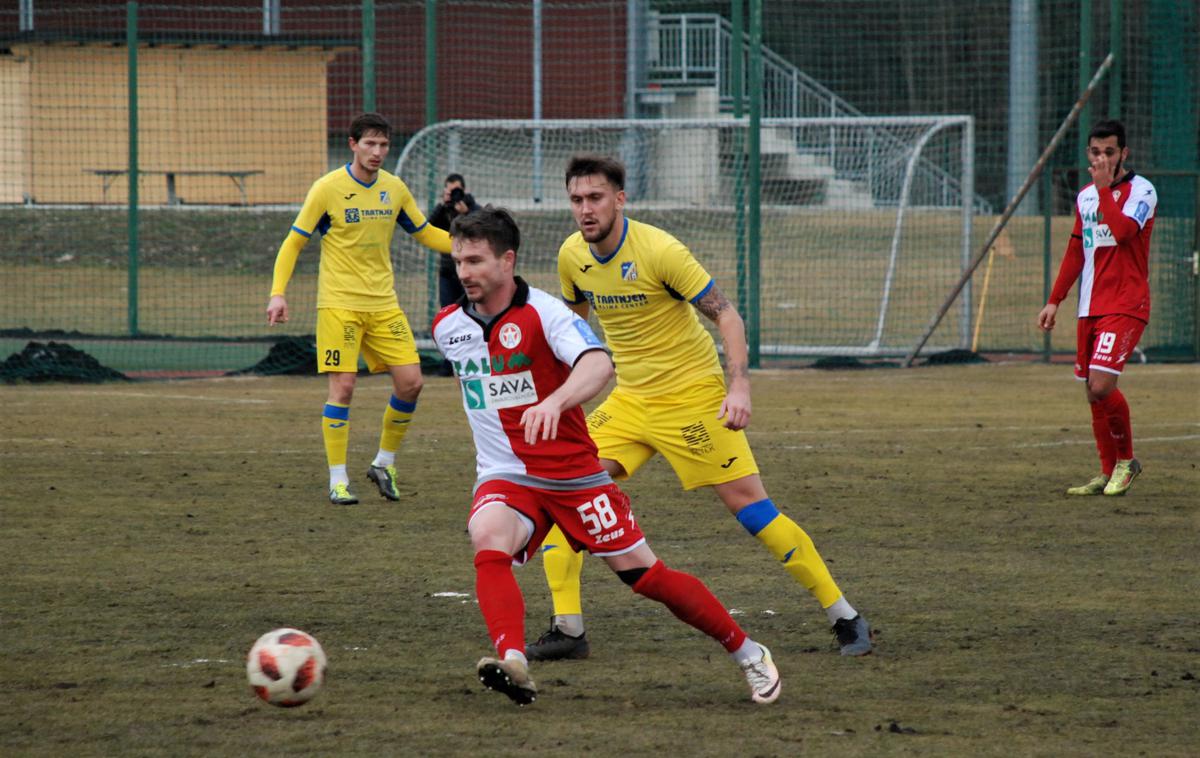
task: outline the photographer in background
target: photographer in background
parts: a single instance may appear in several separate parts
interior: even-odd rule
[[[453,220],[457,217],[478,209],[478,205],[472,195],[466,192],[465,181],[461,174],[451,173],[445,179],[442,200],[430,213],[429,222],[434,227],[448,231]],[[439,271],[439,306],[444,307],[456,302],[463,296],[464,291],[457,275],[454,262],[450,256],[441,256]],[[439,376],[452,376],[452,370],[449,361],[444,361],[439,371]]]

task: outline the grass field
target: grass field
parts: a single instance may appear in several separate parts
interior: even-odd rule
[[[317,419],[325,388],[320,378],[242,378],[88,386],[1,387],[0,498],[0,755],[31,755],[823,755],[1195,755],[1200,739],[1200,567],[1195,558],[1200,527],[1200,365],[1137,365],[1122,379],[1145,472],[1126,498],[1067,500],[1061,490],[1092,475],[1095,466],[1087,408],[1067,366],[991,365],[863,372],[773,371],[757,373],[751,439],[773,498],[809,530],[850,599],[879,630],[875,656],[842,660],[817,606],[705,492],[682,493],[669,469],[654,460],[627,488],[651,544],[669,564],[705,579],[751,634],[772,647],[784,679],[783,696],[773,707],[753,706],[737,669],[717,646],[625,587],[589,558],[584,580],[592,659],[534,666],[542,695],[525,710],[478,686],[472,666],[489,646],[474,598],[471,552],[464,529],[474,456],[453,380],[430,378],[408,441],[402,503],[390,504],[370,495],[362,478],[389,386],[379,377],[363,380],[354,407],[350,463],[361,506],[329,507]],[[331,660],[326,689],[304,708],[281,711],[257,702],[245,683],[243,656],[260,633],[288,624],[318,636]],[[527,637],[541,633],[550,609],[539,565],[517,570],[527,598]]]

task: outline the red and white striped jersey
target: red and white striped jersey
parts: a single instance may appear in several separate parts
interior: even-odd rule
[[[465,301],[442,308],[433,321],[433,336],[438,348],[452,364],[461,386],[464,408],[472,428],[477,454],[477,484],[499,478],[535,486],[546,486],[555,489],[609,479],[598,460],[596,447],[588,433],[584,413],[578,406],[562,413],[556,439],[526,444],[520,420],[524,411],[553,393],[565,381],[578,358],[587,351],[605,349],[588,324],[556,298],[517,279],[518,287],[511,305],[487,324],[464,309]]]
[[[1148,274],[1149,249],[1157,198],[1155,187],[1145,178],[1129,172],[1109,188],[1099,192],[1093,183],[1088,185],[1077,195],[1075,227],[1049,301],[1057,305],[1066,297],[1075,281],[1079,280],[1079,301],[1078,314],[1079,318],[1121,314],[1148,321],[1150,312],[1150,296]]]

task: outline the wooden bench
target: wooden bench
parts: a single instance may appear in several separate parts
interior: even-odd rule
[[[236,171],[216,170],[139,170],[139,174],[152,175],[165,175],[169,205],[178,205],[182,203],[176,192],[176,176],[222,176],[230,178],[240,191],[242,199],[242,205],[248,205],[246,187],[246,178],[251,175],[264,174],[264,170],[240,170]],[[128,169],[84,169],[84,171],[100,176],[103,182],[103,202],[107,203],[107,191],[116,179],[128,175]]]

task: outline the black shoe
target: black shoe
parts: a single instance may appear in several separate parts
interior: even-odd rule
[[[873,648],[872,644],[873,634],[866,619],[859,614],[851,619],[840,619],[833,626],[831,631],[837,638],[843,656],[862,656],[870,654]]]
[[[568,635],[558,629],[552,620],[550,629],[541,635],[535,643],[526,646],[526,656],[529,661],[542,661],[572,659],[586,659],[590,653],[590,646],[587,640],[585,632],[577,637]]]

